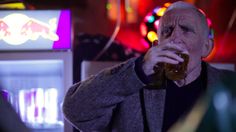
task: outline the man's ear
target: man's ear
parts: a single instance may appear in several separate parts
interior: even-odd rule
[[[204,58],[208,56],[211,52],[214,46],[214,44],[213,39],[208,38],[206,41],[205,39],[205,41],[202,48],[202,57]]]

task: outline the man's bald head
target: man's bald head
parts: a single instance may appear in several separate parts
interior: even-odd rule
[[[182,1],[177,1],[179,2],[176,2],[170,5],[165,12],[165,14],[164,15],[169,12],[172,11],[182,9],[193,11],[195,12],[200,19],[201,23],[202,30],[203,32],[203,36],[207,38],[208,38],[209,32],[209,28],[207,22],[207,20],[204,14],[197,8],[193,5]],[[160,33],[158,30],[158,35],[160,35]],[[160,26],[161,24],[161,18],[160,20]]]

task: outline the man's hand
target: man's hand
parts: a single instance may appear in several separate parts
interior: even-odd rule
[[[184,48],[177,44],[175,44],[172,42],[168,42],[164,44],[158,44],[158,46],[154,46],[150,48],[147,52],[144,57],[142,68],[145,74],[148,76],[154,73],[154,69],[153,71],[154,66],[159,66],[157,65],[161,63],[178,64],[179,62],[183,62],[184,60],[176,54],[175,53],[176,51],[181,52],[187,51]],[[154,43],[156,43],[155,41]]]

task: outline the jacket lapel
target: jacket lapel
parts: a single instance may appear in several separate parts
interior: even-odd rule
[[[150,131],[151,132],[161,132],[162,125],[164,113],[164,106],[166,90],[162,89],[158,90],[154,89],[144,89],[144,100],[145,110],[147,122],[148,127]]]

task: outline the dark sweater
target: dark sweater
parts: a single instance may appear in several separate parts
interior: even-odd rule
[[[189,112],[192,107],[200,96],[204,93],[205,89],[204,85],[203,84],[202,75],[201,75],[194,81],[187,85],[182,87],[178,87],[173,81],[167,80],[166,93],[165,105],[164,116],[162,131],[165,132],[182,116]]]

